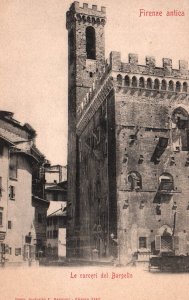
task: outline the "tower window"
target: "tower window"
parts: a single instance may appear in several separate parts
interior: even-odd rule
[[[95,29],[91,26],[90,26],[86,28],[86,47],[87,59],[91,59],[95,60],[96,58],[96,44]]]

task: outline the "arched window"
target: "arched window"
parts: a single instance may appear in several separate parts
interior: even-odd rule
[[[119,85],[122,85],[122,77],[119,73],[117,76],[117,81]]]
[[[170,80],[169,83],[168,89],[169,91],[173,91],[174,89],[174,84],[172,80]]]
[[[180,107],[177,107],[173,112],[172,117],[172,121],[177,130],[172,130],[172,135],[173,145],[176,150],[189,151],[189,117],[188,113],[184,108]]]
[[[159,178],[159,190],[170,191],[174,190],[174,183],[172,175],[168,173],[163,173]]]
[[[86,47],[87,59],[91,59],[95,60],[96,58],[96,42],[95,29],[91,26],[90,26],[86,28]]]
[[[128,75],[126,76],[125,77],[125,86],[130,86],[130,79]]]
[[[159,88],[159,80],[157,79],[155,79],[154,84],[154,89],[158,90]]]
[[[142,189],[142,180],[141,175],[137,172],[130,172],[128,176],[128,182],[130,186],[130,190],[133,191],[138,191]]]
[[[162,80],[161,90],[162,88],[162,90],[166,90],[167,88],[167,84],[166,80]]]
[[[183,85],[183,92],[187,92],[187,82],[184,82]]]
[[[176,92],[180,92],[181,90],[181,85],[179,81],[177,81],[176,84]]]
[[[145,87],[144,78],[142,76],[139,80],[139,87],[144,88]]]
[[[132,87],[137,87],[137,79],[134,75],[132,78]]]
[[[152,89],[152,82],[151,78],[148,78],[147,81],[147,89]]]

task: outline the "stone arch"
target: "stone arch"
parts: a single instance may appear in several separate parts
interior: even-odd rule
[[[178,80],[176,83],[175,91],[178,92],[182,91],[181,90],[181,84]]]
[[[145,82],[143,77],[140,77],[139,80],[139,87],[144,88],[145,86]]]
[[[170,91],[174,91],[174,83],[171,79],[169,82],[168,89]]]
[[[149,78],[147,80],[147,89],[152,89],[152,80],[153,79]]]
[[[160,84],[159,79],[156,78],[154,81],[154,89],[159,90],[159,88]]]
[[[187,92],[188,85],[186,81],[185,83],[184,81],[182,91],[185,92]]]
[[[122,85],[122,76],[123,75],[119,74],[117,76],[117,81],[119,85]]]
[[[130,86],[130,77],[127,75],[126,74],[124,82],[125,86]]]
[[[158,230],[158,234],[161,236],[166,235],[167,232],[167,235],[172,235],[172,230],[170,226],[166,224],[162,225]]]
[[[83,22],[85,23],[87,20],[86,16],[84,14],[82,17]]]
[[[161,88],[162,90],[166,90],[167,88],[167,83],[165,79],[163,79],[161,84]]]
[[[136,76],[133,76],[132,79],[132,87],[137,87],[138,84]]]
[[[97,25],[101,24],[100,23],[100,18],[97,18],[96,21]]]

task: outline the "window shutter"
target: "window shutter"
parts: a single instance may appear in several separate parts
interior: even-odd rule
[[[15,198],[15,186],[13,186],[13,198]]]
[[[161,236],[157,235],[155,237],[155,248],[156,250],[160,250],[161,248]]]
[[[179,236],[174,236],[173,239],[173,249],[175,250],[179,250]]]

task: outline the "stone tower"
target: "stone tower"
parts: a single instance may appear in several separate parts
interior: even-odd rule
[[[68,64],[69,68],[68,75],[68,150],[68,219],[69,225],[68,236],[68,248],[75,248],[76,239],[75,238],[75,234],[77,214],[75,214],[79,200],[77,200],[79,192],[77,189],[77,176],[79,176],[77,170],[77,143],[76,129],[77,111],[86,95],[90,90],[95,82],[100,76],[103,71],[105,63],[105,50],[104,27],[106,21],[105,12],[105,8],[101,6],[101,11],[98,11],[96,5],[92,5],[92,9],[88,7],[88,4],[84,3],[82,8],[79,6],[79,2],[75,2],[70,7],[69,11],[67,13],[67,20],[66,25],[68,32]],[[73,237],[69,240],[69,236]],[[72,253],[71,249],[68,253]]]
[[[67,16],[69,35],[69,137],[68,178],[68,219],[69,217],[67,252],[70,256],[75,256],[89,260],[104,260],[112,262],[112,258],[117,260],[118,264],[126,265],[138,261],[148,261],[150,254],[156,255],[162,254],[181,255],[189,253],[189,204],[188,200],[189,188],[188,182],[189,172],[189,77],[188,65],[187,61],[179,60],[179,69],[173,69],[171,58],[163,58],[162,67],[156,67],[155,58],[147,56],[145,65],[139,64],[137,54],[129,54],[127,62],[122,62],[120,52],[111,52],[108,63],[104,63],[104,35],[105,13],[103,8],[99,13],[94,5],[90,10],[86,4],[81,9],[76,1],[71,7]]]

